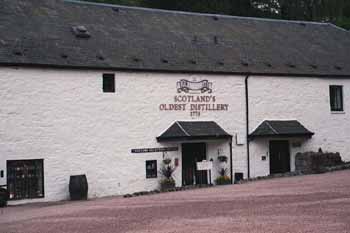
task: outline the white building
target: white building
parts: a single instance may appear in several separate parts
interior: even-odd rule
[[[213,182],[221,166],[217,156],[227,156],[228,175],[234,179],[262,176],[294,170],[295,153],[312,150],[338,151],[346,162],[350,160],[350,118],[347,112],[350,107],[350,37],[348,32],[330,24],[273,20],[165,11],[58,0],[43,1],[3,0],[0,4],[0,184],[7,185],[14,203],[63,200],[69,198],[68,185],[70,175],[87,174],[90,198],[158,189],[160,177],[158,171],[164,157],[171,158],[176,169],[174,177],[177,186],[190,185],[200,182]],[[213,160],[214,167],[210,175],[200,176],[194,170],[195,161]]]

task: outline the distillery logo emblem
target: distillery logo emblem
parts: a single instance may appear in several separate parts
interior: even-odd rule
[[[218,97],[212,94],[213,92],[213,83],[207,80],[203,80],[197,81],[195,80],[191,81],[184,79],[182,79],[176,82],[176,90],[177,94],[173,98],[173,103],[163,103],[159,105],[159,110],[162,111],[173,112],[188,111],[192,117],[200,117],[202,112],[223,112],[228,111],[229,106],[230,105],[218,102]]]
[[[177,82],[177,92],[180,93],[184,92],[185,93],[210,93],[208,94],[212,93],[212,82],[207,81],[209,80],[195,81],[190,81],[183,79]]]

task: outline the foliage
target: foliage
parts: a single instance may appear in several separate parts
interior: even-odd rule
[[[9,198],[9,194],[7,190],[3,188],[0,188],[0,207],[4,207],[7,206],[7,202]]]
[[[228,159],[227,156],[218,156],[218,160],[221,162],[227,162]]]
[[[163,165],[161,169],[160,168],[160,173],[164,178],[168,179],[172,178],[172,175],[176,169],[176,168],[171,165]]]
[[[160,187],[161,191],[167,191],[174,188],[175,186],[175,180],[172,178],[165,178],[161,180],[160,183]]]
[[[219,171],[219,175],[222,176],[227,176],[227,168],[221,168]]]
[[[168,159],[164,159],[163,162],[165,165],[169,165],[171,163],[171,159],[167,158]]]
[[[162,191],[166,191],[175,187],[175,181],[172,176],[173,176],[173,174],[176,169],[176,168],[171,165],[171,159],[164,159],[163,161],[163,165],[160,170],[160,174],[162,175],[162,178],[160,182],[160,187]]]
[[[224,185],[231,184],[231,180],[230,177],[229,177],[225,175],[226,176],[220,176],[215,179],[216,186],[217,185]]]
[[[218,176],[215,180],[215,183],[218,185],[222,185],[231,184],[231,180],[229,176],[227,176],[227,168],[221,168],[219,171],[219,178]]]
[[[258,17],[264,17],[291,20],[301,20],[327,22],[331,22],[349,29],[350,27],[350,0],[175,0],[177,1],[171,0],[85,0],[89,1],[116,4],[147,7],[171,10],[189,11],[205,13],[212,13],[232,15]]]
[[[345,17],[345,18],[341,20],[337,20],[335,24],[338,26],[348,30],[350,30],[350,17]]]

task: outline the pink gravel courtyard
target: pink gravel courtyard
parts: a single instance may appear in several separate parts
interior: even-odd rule
[[[132,232],[143,233],[147,232],[168,233],[172,232],[177,233],[238,232],[243,233],[266,232],[278,232],[285,233],[289,232],[342,233],[350,232],[350,170],[318,175],[313,175],[274,179],[254,182],[246,184],[217,187],[129,198],[116,197],[93,200],[82,202],[71,202],[31,204],[0,209],[0,233],[56,233],[60,232],[71,233],[87,233]]]

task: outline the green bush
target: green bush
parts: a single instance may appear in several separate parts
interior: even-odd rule
[[[231,184],[231,180],[230,177],[229,177],[225,175],[226,176],[220,176],[215,179],[216,186],[217,185],[224,185]]]
[[[172,178],[163,178],[160,182],[160,187],[161,191],[167,191],[171,189],[175,188],[175,180]]]

